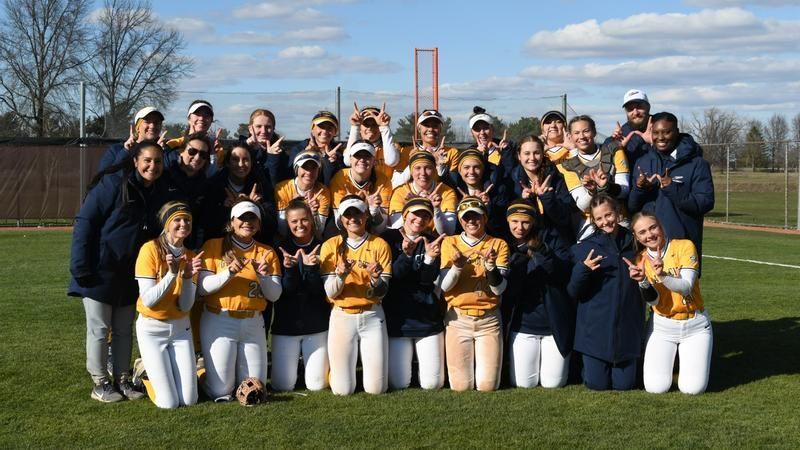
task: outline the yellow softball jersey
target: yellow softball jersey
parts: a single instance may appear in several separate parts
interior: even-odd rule
[[[389,214],[401,213],[406,202],[406,198],[410,192],[415,195],[420,191],[414,186],[412,182],[408,182],[395,188],[392,193],[389,205]],[[455,213],[458,200],[456,193],[452,188],[438,181],[432,193],[438,193],[441,197],[440,211],[444,212]]]
[[[378,262],[381,266],[384,274],[391,275],[391,268],[392,258],[390,246],[381,238],[370,234],[358,245],[353,247],[346,243],[343,256],[337,251],[343,240],[343,236],[335,236],[327,240],[322,246],[320,256],[320,269],[323,276],[334,275],[337,264],[342,258],[352,263],[352,269],[345,279],[342,292],[337,297],[327,299],[335,305],[344,308],[357,308],[379,303],[381,299],[371,296],[370,277],[366,269],[371,262]]]
[[[687,313],[704,310],[704,303],[700,291],[699,278],[694,284],[690,295],[685,297],[679,293],[669,290],[658,281],[649,256],[646,249],[637,256],[637,263],[643,259],[645,260],[644,268],[646,277],[659,293],[659,302],[651,308],[654,312],[664,317],[671,318],[687,318]],[[669,241],[662,259],[664,272],[673,277],[679,278],[681,269],[699,270],[699,258],[694,243],[690,240],[677,239]]]
[[[332,197],[332,206],[336,209],[344,196],[351,194],[358,194],[362,189],[368,192],[368,194],[375,194],[380,187],[380,195],[383,208],[387,208],[390,203],[392,188],[391,180],[378,171],[375,172],[377,181],[373,184],[367,183],[363,185],[359,185],[350,177],[351,168],[346,168],[337,172],[330,181],[330,189]]]
[[[561,146],[555,146],[546,150],[545,154],[552,163],[557,165],[561,163],[570,157],[570,151],[568,148]]]
[[[222,309],[238,311],[262,311],[266,308],[267,302],[262,293],[255,268],[252,263],[246,265],[241,271],[232,276],[230,280],[221,288],[217,291],[204,297],[204,301],[208,305]],[[279,260],[274,250],[270,247],[258,242],[254,242],[248,249],[242,249],[233,243],[232,250],[238,259],[242,260],[249,259],[253,261],[260,261],[263,257],[269,268],[269,276],[281,276]],[[223,257],[222,246],[224,238],[218,238],[207,241],[203,247],[203,269],[215,274],[228,269]]]
[[[446,301],[449,305],[463,309],[488,310],[495,308],[499,303],[499,298],[491,290],[485,273],[483,253],[493,248],[497,253],[496,267],[505,272],[508,267],[509,248],[505,241],[486,235],[479,241],[472,246],[465,241],[463,234],[444,237],[441,249],[441,269],[452,267],[452,257],[458,251],[467,257],[467,262],[462,269],[457,283],[451,290],[443,293]]]
[[[590,170],[599,167],[608,175],[611,182],[616,174],[629,173],[629,169],[624,150],[621,146],[611,152],[606,147],[602,147],[594,155],[588,156],[582,154],[578,154],[556,166],[563,175],[568,190],[572,191],[577,188],[582,186],[581,178]]]
[[[146,317],[159,320],[173,320],[187,316],[190,312],[178,310],[178,301],[184,282],[188,282],[182,276],[182,271],[179,271],[172,288],[157,304],[150,308],[144,305],[140,297],[137,301],[136,310]],[[165,276],[168,270],[166,260],[159,257],[158,250],[158,243],[154,240],[150,240],[143,245],[138,255],[135,266],[135,277],[152,279],[158,282]],[[184,253],[190,261],[196,255],[190,250],[186,249]],[[196,276],[191,280],[196,282]]]
[[[279,182],[275,188],[275,202],[279,212],[283,212],[287,208],[289,203],[296,198],[301,197],[294,179],[290,179]],[[317,199],[320,203],[318,214],[326,217],[330,216],[331,198],[330,190],[320,182],[317,182],[311,192],[312,197],[318,195]]]

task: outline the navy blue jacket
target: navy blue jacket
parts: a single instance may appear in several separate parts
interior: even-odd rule
[[[649,144],[639,135],[633,135],[625,147],[625,152],[629,167],[633,168],[636,167],[637,161],[638,159],[651,152],[655,152],[655,149]],[[632,130],[631,125],[627,122],[621,126],[623,137],[628,135]],[[615,140],[610,137],[605,140],[603,145],[607,145]]]
[[[75,220],[73,235],[70,265],[71,278],[68,290],[69,296],[86,297],[115,306],[127,306],[136,303],[139,292],[134,275],[135,262],[140,248],[145,242],[158,236],[161,231],[156,215],[159,208],[169,199],[165,183],[160,179],[147,189],[138,174],[134,171],[125,180],[121,171],[104,176],[98,184],[90,190]],[[127,183],[127,198],[123,198],[122,183]]]
[[[632,261],[636,253],[633,237],[627,229],[620,227],[615,236],[597,231],[573,247],[573,269],[567,289],[568,294],[577,301],[577,314],[574,349],[579,352],[608,362],[615,363],[636,359],[640,357],[644,319],[644,306],[637,282],[630,279],[628,267],[621,257],[625,257]],[[595,256],[601,255],[605,256],[596,270],[591,271],[583,262],[592,248]]]
[[[113,165],[118,163],[125,159],[125,157],[129,156],[129,152],[124,148],[123,143],[116,143],[109,146],[103,155],[98,165],[97,172],[98,173]]]
[[[508,243],[510,248],[508,286],[504,294],[501,308],[503,312],[503,322],[508,324],[510,331],[540,335],[553,335],[560,353],[565,356],[572,352],[575,330],[575,302],[566,294],[566,286],[571,265],[570,261],[561,259],[544,244],[534,251],[533,257],[528,256],[528,245],[517,246],[512,239]]]
[[[202,172],[192,177],[190,177],[182,170],[177,162],[165,167],[163,176],[170,196],[186,203],[190,206],[193,218],[193,227],[191,235],[184,242],[184,247],[195,250],[200,248],[205,240],[202,225],[205,201],[205,190],[207,187],[207,180],[206,173]]]
[[[690,239],[695,245],[701,255],[704,215],[713,209],[715,201],[714,187],[709,163],[702,158],[701,148],[689,134],[681,134],[675,158],[657,151],[652,151],[640,159],[633,171],[631,191],[628,200],[628,208],[632,214],[643,210],[655,213],[661,222],[668,239]],[[667,168],[673,183],[663,189],[656,185],[648,190],[643,190],[636,187],[636,180],[642,171],[649,175],[656,174],[664,175]]]
[[[425,247],[424,242],[418,243],[411,258],[402,251],[403,238],[399,230],[389,229],[381,237],[390,245],[393,260],[392,269],[392,277],[388,292],[383,301],[387,324],[388,335],[392,337],[423,337],[433,335],[444,331],[443,313],[444,309],[443,301],[436,291],[435,282],[440,270],[439,258],[435,259],[431,265],[424,263]],[[432,236],[425,236],[430,240],[436,238]]]
[[[503,165],[495,166],[484,159],[483,189],[487,189],[491,185],[493,186],[489,194],[490,201],[486,206],[488,210],[488,221],[486,226],[488,234],[494,236],[504,236],[507,229],[507,224],[505,216],[507,208],[512,199],[513,193],[510,189],[506,180]],[[450,171],[445,176],[443,181],[454,189],[468,192],[468,187],[457,171]],[[461,231],[460,222],[457,228],[457,233]],[[459,193],[459,202],[461,197]]]
[[[319,265],[311,266],[304,266],[301,259],[296,266],[288,269],[282,266],[282,284],[283,290],[280,298],[274,305],[274,315],[271,329],[273,334],[294,336],[318,333],[328,330],[331,307],[327,300],[324,288],[324,283],[319,270]],[[292,239],[288,239],[278,246],[293,256],[300,248]],[[304,248],[307,253],[315,248],[321,241],[314,239]],[[283,260],[278,248],[279,260]]]

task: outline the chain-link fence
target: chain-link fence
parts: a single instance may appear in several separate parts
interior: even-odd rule
[[[708,144],[702,144],[704,156],[712,165],[716,197],[714,210],[706,216],[708,219],[725,223],[800,229],[798,194],[800,155],[800,141],[781,141],[779,142],[755,142]]]

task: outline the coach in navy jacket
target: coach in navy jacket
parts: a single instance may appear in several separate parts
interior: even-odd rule
[[[701,255],[704,215],[713,209],[715,201],[714,187],[709,163],[702,158],[701,148],[690,135],[679,132],[677,119],[672,113],[657,113],[652,120],[654,145],[656,149],[639,159],[633,172],[632,185],[628,200],[629,212],[634,213],[643,210],[653,212],[660,220],[669,239],[685,238],[692,240]]]

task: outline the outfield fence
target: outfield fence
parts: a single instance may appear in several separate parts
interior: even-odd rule
[[[0,143],[0,224],[8,226],[44,226],[56,224],[70,224],[81,204],[83,189],[94,174],[105,149],[119,140],[89,139],[82,148],[78,139],[11,139]],[[704,156],[711,162],[716,195],[715,209],[706,216],[711,220],[726,223],[800,229],[798,190],[800,155],[800,142],[790,141],[777,143],[758,143],[765,147],[775,145],[777,156],[775,165],[749,164],[742,156],[748,143],[703,144]],[[469,143],[453,144],[465,148]]]

